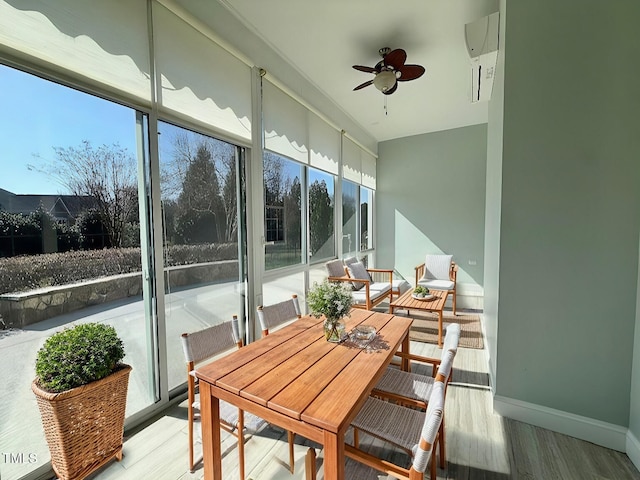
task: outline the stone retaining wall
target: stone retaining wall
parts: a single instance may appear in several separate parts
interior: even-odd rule
[[[21,328],[53,317],[82,309],[94,305],[103,304],[124,298],[142,296],[142,273],[131,273],[92,280],[74,284],[52,287],[19,293],[0,295],[0,328]],[[237,259],[185,266],[171,267],[165,272],[165,280],[172,288],[238,280],[238,264]]]

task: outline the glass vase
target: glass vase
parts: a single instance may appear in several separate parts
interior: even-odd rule
[[[346,328],[344,320],[341,318],[337,319],[325,319],[324,324],[323,323],[325,337],[327,341],[337,343],[343,339],[346,334]]]

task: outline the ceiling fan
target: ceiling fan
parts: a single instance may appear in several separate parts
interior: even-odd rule
[[[383,59],[373,67],[358,65],[353,66],[354,69],[368,73],[375,73],[374,78],[355,87],[353,91],[361,89],[372,84],[385,95],[389,95],[397,91],[398,81],[407,81],[417,79],[425,73],[425,69],[422,65],[405,64],[407,56],[406,52],[402,49],[396,49],[392,50],[387,47],[378,50]]]

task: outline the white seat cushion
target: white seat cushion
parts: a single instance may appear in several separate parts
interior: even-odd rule
[[[370,291],[371,295],[381,293],[383,294],[389,291],[391,287],[389,283],[390,282],[379,282],[371,284],[370,285]]]
[[[392,282],[390,287],[395,295],[400,295],[408,291],[411,287],[407,281],[403,279],[397,279]],[[371,288],[380,286],[384,286],[386,288],[390,286],[389,282],[377,282],[371,285]]]
[[[382,296],[387,295],[391,288],[387,281],[387,284],[378,282],[374,284],[370,285],[370,300],[373,302]],[[366,304],[367,299],[366,296],[366,289],[362,288],[361,290],[353,291],[352,294],[355,304]]]
[[[410,285],[406,280],[402,279],[397,279],[392,281],[392,289],[395,293],[399,293],[401,295],[407,291],[412,287]]]
[[[434,279],[443,280],[450,280],[450,272],[452,260],[452,255],[426,255],[425,262],[425,268],[422,280],[429,280]]]
[[[430,289],[441,290],[453,290],[454,286],[454,282],[447,280],[427,280],[421,279],[418,283],[418,285],[426,287]]]

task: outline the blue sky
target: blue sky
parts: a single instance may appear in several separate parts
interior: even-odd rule
[[[73,90],[5,66],[0,65],[0,163],[2,174],[0,178],[0,188],[16,193],[45,194],[66,193],[56,181],[41,173],[28,170],[27,164],[41,165],[42,161],[34,157],[38,156],[47,161],[54,160],[53,147],[78,147],[84,139],[90,141],[94,147],[116,143],[135,154],[135,113],[132,109]]]
[[[53,147],[79,147],[84,140],[88,140],[95,147],[117,143],[135,155],[136,150],[135,113],[133,109],[51,82],[0,64],[0,178],[0,188],[19,194],[62,194],[69,193],[54,179],[35,169],[28,169],[29,164],[40,168],[52,163],[55,158]],[[334,186],[329,174],[309,169],[310,181],[326,179],[330,194],[333,194]],[[289,175],[299,175],[299,166],[292,164]],[[163,153],[170,154],[171,148],[166,144],[160,146]],[[170,143],[170,135],[160,139]],[[163,129],[173,129],[166,124]]]

